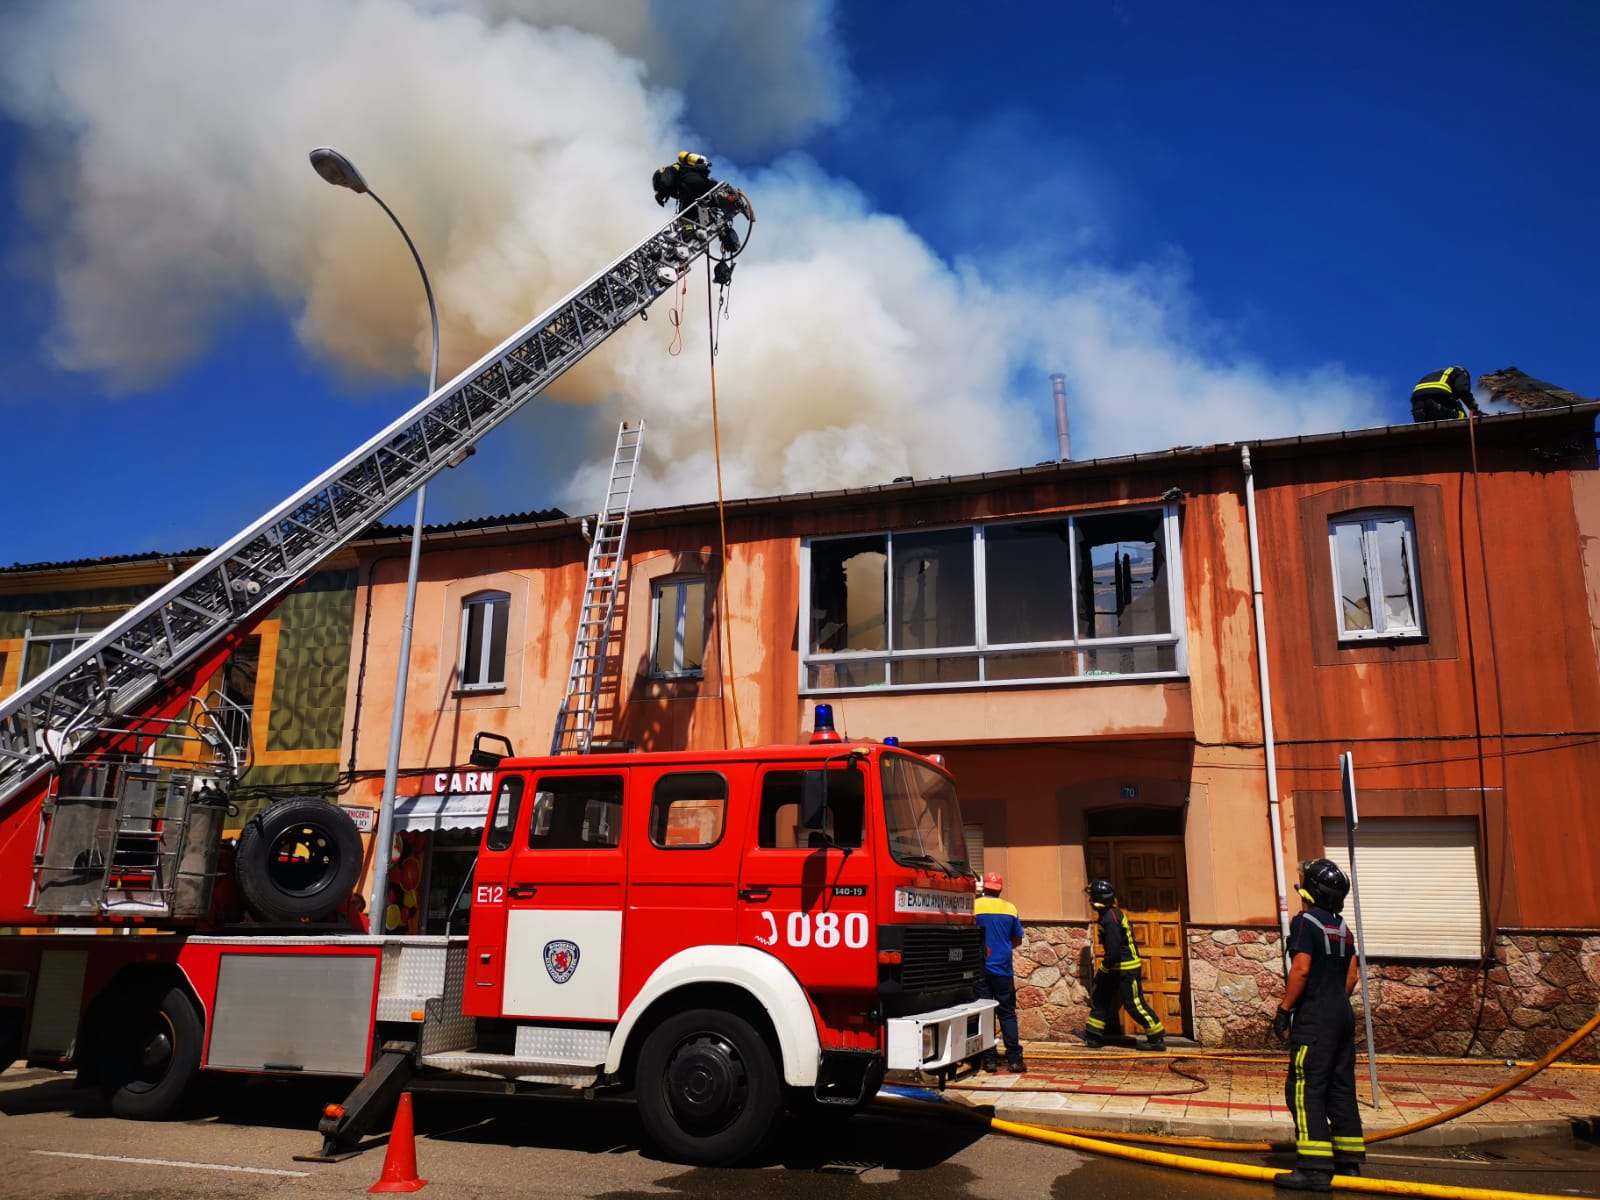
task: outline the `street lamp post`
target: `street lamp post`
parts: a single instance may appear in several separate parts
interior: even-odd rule
[[[399,763],[425,511],[426,484],[417,491],[399,656],[397,665],[394,705],[376,833],[372,890],[377,933],[386,931],[388,874]],[[409,247],[423,282],[432,324],[432,351],[428,395],[436,392],[439,355],[439,326],[434,297],[422,259],[400,220],[369,185],[351,161],[334,149],[323,147],[310,152],[310,162],[319,175],[330,184],[371,196],[389,217]]]

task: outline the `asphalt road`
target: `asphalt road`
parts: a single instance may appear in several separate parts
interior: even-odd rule
[[[415,1100],[416,1157],[426,1196],[467,1200],[686,1197],[696,1200],[848,1197],[999,1200],[1023,1196],[1109,1200],[1242,1200],[1272,1195],[1264,1185],[1100,1159],[1057,1147],[983,1132],[980,1126],[910,1113],[876,1111],[824,1128],[788,1125],[762,1160],[737,1168],[692,1168],[662,1161],[647,1149],[631,1102],[541,1098],[501,1100],[422,1094]],[[224,1200],[265,1197],[361,1197],[382,1173],[387,1148],[381,1138],[356,1157],[332,1164],[297,1163],[292,1156],[317,1150],[316,1115],[325,1100],[342,1098],[345,1088],[308,1082],[255,1084],[221,1089],[190,1120],[153,1125],[105,1117],[94,1097],[52,1073],[15,1068],[0,1077],[0,1195],[59,1200]],[[1600,1197],[1600,1146],[1577,1137],[1501,1143],[1460,1150],[1383,1151],[1370,1173],[1391,1178],[1545,1194]],[[1234,1159],[1259,1164],[1259,1155]]]

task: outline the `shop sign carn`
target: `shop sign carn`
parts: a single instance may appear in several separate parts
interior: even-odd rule
[[[494,772],[487,770],[486,771],[438,772],[423,777],[424,794],[458,796],[487,795],[492,791]]]

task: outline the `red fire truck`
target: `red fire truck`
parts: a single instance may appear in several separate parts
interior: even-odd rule
[[[324,1154],[336,1154],[360,1138],[401,1089],[447,1076],[499,1093],[534,1087],[633,1090],[649,1137],[667,1154],[687,1162],[732,1162],[760,1146],[785,1111],[852,1111],[870,1101],[888,1070],[946,1078],[994,1046],[993,1002],[973,999],[984,955],[954,784],[937,762],[889,744],[838,740],[824,707],[810,744],[731,750],[500,759],[476,871],[466,936],[372,936],[315,925],[198,933],[123,926],[122,936],[81,937],[82,925],[0,939],[0,985],[22,1023],[30,1063],[80,1069],[121,1117],[161,1118],[178,1111],[199,1072],[360,1077],[349,1099],[323,1116]],[[474,765],[489,766],[495,756],[479,745]]]
[[[389,428],[0,703],[0,1059],[74,1070],[122,1117],[158,1119],[178,1111],[200,1074],[341,1076],[360,1082],[321,1118],[324,1156],[354,1146],[403,1088],[439,1080],[500,1093],[540,1087],[635,1091],[647,1133],[670,1155],[691,1162],[731,1162],[759,1146],[785,1110],[853,1111],[872,1097],[887,1070],[918,1071],[942,1081],[994,1046],[993,1003],[973,998],[984,955],[954,784],[938,762],[886,743],[843,741],[820,705],[811,743],[713,752],[605,753],[518,759],[499,735],[478,735],[471,764],[495,779],[464,936],[370,936],[350,914],[363,848],[348,814],[312,795],[283,801],[250,819],[236,840],[220,836],[249,752],[248,715],[197,690],[249,630],[315,566],[444,468],[669,287],[716,241],[727,215],[705,202],[696,220],[674,219]]]

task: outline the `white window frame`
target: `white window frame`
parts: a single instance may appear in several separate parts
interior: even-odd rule
[[[484,591],[462,599],[458,661],[458,690],[466,692],[499,691],[506,687],[506,658],[509,654],[509,623],[510,595],[503,591]],[[474,608],[485,609],[483,633],[480,645],[480,661],[474,664],[468,663],[469,635]],[[505,647],[498,665],[498,678],[489,678],[494,673],[491,650],[497,621],[501,627]],[[469,667],[475,668],[469,677]]]
[[[1387,509],[1335,516],[1329,519],[1328,542],[1331,563],[1336,626],[1340,643],[1376,640],[1419,639],[1425,636],[1424,604],[1417,558],[1416,520],[1413,510]],[[1378,525],[1382,522],[1400,522],[1404,528],[1402,554],[1408,576],[1414,620],[1410,625],[1390,620],[1387,603],[1378,603],[1371,612],[1371,629],[1345,629],[1344,589],[1341,583],[1337,538],[1340,528],[1360,527],[1364,554],[1364,584],[1368,598],[1377,597],[1381,602],[1385,594]]]
[[[1114,509],[1039,513],[1015,519],[962,525],[917,527],[900,531],[907,534],[935,533],[947,528],[971,529],[974,538],[973,557],[974,621],[978,643],[968,646],[944,646],[923,650],[888,649],[814,654],[811,649],[812,578],[811,553],[813,544],[849,538],[884,536],[888,568],[885,598],[886,637],[892,639],[895,607],[894,530],[865,530],[801,541],[799,691],[803,695],[931,690],[965,690],[1018,687],[1047,682],[1073,685],[1106,681],[1107,676],[1084,673],[988,679],[984,657],[1039,650],[1082,651],[1128,647],[1171,646],[1174,657],[1173,670],[1130,673],[1113,677],[1129,681],[1182,678],[1187,676],[1186,610],[1178,510],[1175,503]],[[1171,632],[1127,637],[1081,637],[1048,642],[1001,643],[988,640],[986,529],[1060,519],[1073,522],[1140,510],[1160,512]],[[954,659],[967,657],[979,659],[977,680],[924,683],[891,683],[893,663],[916,659]],[[809,669],[822,664],[847,665],[853,663],[881,664],[882,675],[863,685],[812,686]],[[1077,539],[1068,543],[1073,579],[1079,571]],[[1061,599],[1073,611],[1076,630],[1076,608],[1072,593]]]
[[[83,609],[33,612],[27,615],[21,652],[18,687],[44,674],[115,621],[116,617],[128,611],[125,606]],[[74,627],[71,631],[59,630],[48,634],[35,633],[35,620],[46,619],[62,625],[69,617]],[[46,662],[41,670],[29,672],[29,667],[35,648],[49,646]],[[85,616],[104,618],[84,628]]]
[[[676,575],[652,581],[652,613],[650,633],[650,677],[657,679],[701,678],[710,631],[704,603],[705,589],[708,585],[707,577],[699,575]],[[702,605],[697,617],[701,623],[701,666],[687,667],[683,666],[686,640],[687,623],[690,618],[688,602],[690,586],[695,583],[702,585]],[[670,617],[672,621],[673,635],[672,665],[664,670],[656,660],[664,611],[668,607],[664,602],[670,594],[672,598]]]

